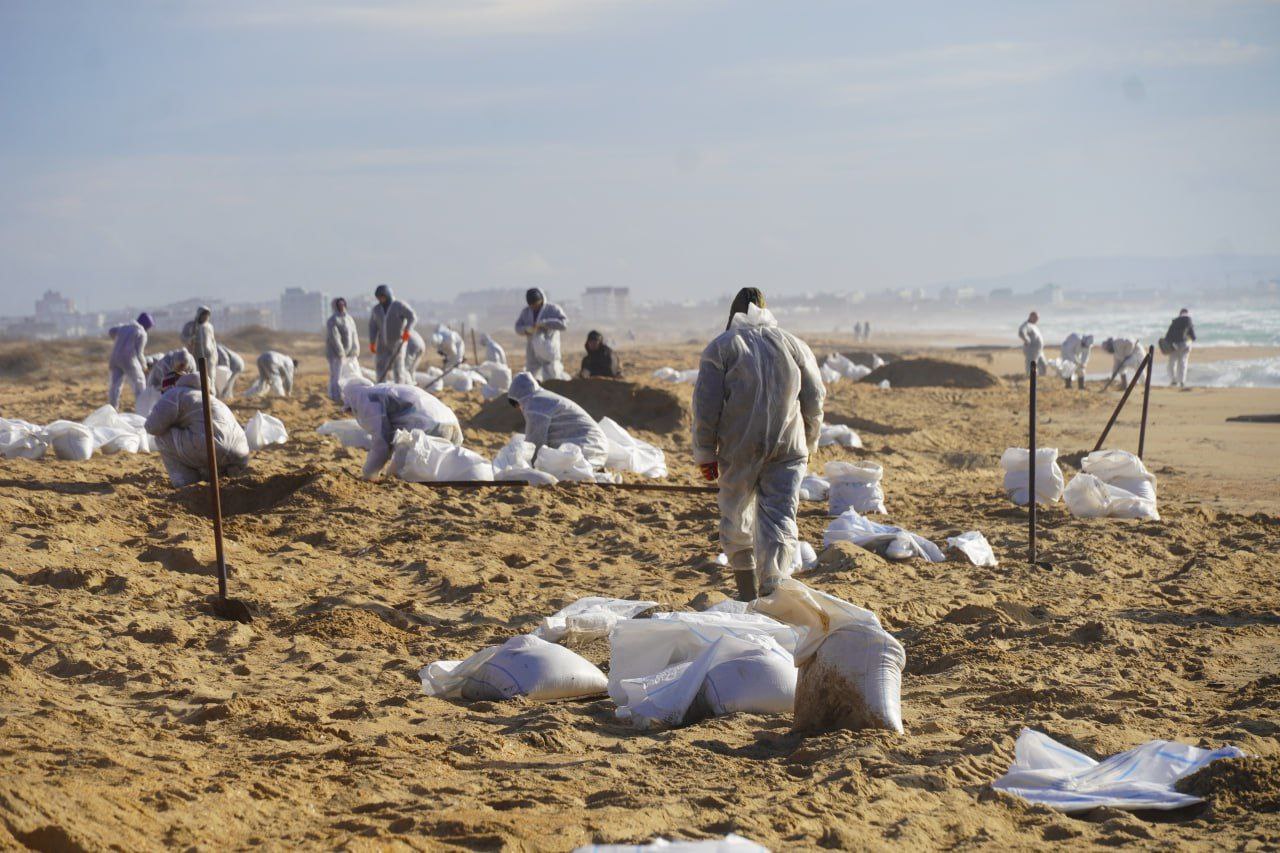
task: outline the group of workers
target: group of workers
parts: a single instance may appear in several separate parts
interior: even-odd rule
[[[1185,388],[1187,371],[1192,343],[1197,339],[1189,309],[1183,307],[1170,325],[1165,335],[1157,344],[1168,360],[1167,366],[1171,386]],[[1058,368],[1067,388],[1071,388],[1074,382],[1081,391],[1085,388],[1085,373],[1095,336],[1072,332],[1061,344]],[[1127,384],[1130,371],[1136,371],[1143,361],[1144,353],[1140,339],[1135,337],[1109,337],[1101,343],[1102,349],[1113,357],[1113,368],[1108,384],[1118,376],[1122,385]],[[1044,339],[1038,327],[1039,315],[1033,310],[1018,329],[1027,371],[1034,366],[1041,377],[1047,373],[1048,362],[1044,354]]]

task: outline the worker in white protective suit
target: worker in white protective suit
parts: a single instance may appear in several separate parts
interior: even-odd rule
[[[404,346],[405,350],[406,372],[412,377],[417,370],[426,352],[426,343],[420,333],[415,329],[409,331],[409,337]]]
[[[147,376],[147,386],[158,390],[163,388],[164,379],[171,374],[197,373],[198,369],[194,358],[186,348],[168,351],[151,362]]]
[[[227,371],[227,377],[216,387],[216,395],[225,400],[233,399],[235,383],[244,370],[245,364],[243,357],[223,344],[217,344],[216,348],[218,353],[217,368],[225,367]]]
[[[466,358],[466,347],[464,339],[460,333],[443,324],[439,324],[433,336],[433,343],[443,360],[443,369],[447,371],[465,362]]]
[[[369,323],[370,351],[375,354],[375,375],[378,382],[389,382],[401,384],[412,384],[414,380],[407,368],[405,347],[417,318],[412,308],[403,301],[394,299],[391,289],[383,283],[375,289],[376,304],[371,311]]]
[[[200,378],[198,374],[185,371],[185,364],[178,362],[180,372],[169,372],[163,381],[164,392],[145,420],[144,427],[154,438],[163,463],[174,487],[183,487],[208,478],[209,473]],[[249,462],[250,452],[245,432],[225,403],[211,396],[210,401],[216,460],[220,473],[233,474],[243,470]]]
[[[799,543],[796,519],[800,485],[821,433],[825,392],[816,360],[807,344],[779,328],[758,288],[743,288],[734,300],[727,328],[704,349],[693,394],[692,453],[706,480],[719,482],[720,544],[733,570],[740,600],[748,601],[770,593],[794,563]]]
[[[485,361],[503,365],[507,364],[507,357],[504,348],[488,334],[483,334],[479,342],[485,347]]]
[[[1106,390],[1118,375],[1123,386],[1128,384],[1128,374],[1130,370],[1136,371],[1142,362],[1144,355],[1140,339],[1136,338],[1107,338],[1102,345],[1103,350],[1111,354],[1113,358],[1113,372],[1102,390]]]
[[[147,361],[145,351],[148,338],[147,331],[155,325],[150,315],[144,311],[132,322],[113,327],[108,332],[114,342],[109,360],[109,378],[108,403],[119,411],[122,387],[127,380],[133,392],[135,402],[146,386]]]
[[[1047,362],[1044,356],[1044,344],[1043,337],[1038,327],[1039,315],[1033,310],[1018,330],[1018,336],[1021,341],[1024,354],[1024,372],[1034,364],[1039,375],[1044,377],[1047,367]]]
[[[298,360],[275,351],[266,351],[257,358],[258,378],[250,389],[250,393],[268,393],[277,386],[284,397],[291,396]]]
[[[458,447],[462,444],[464,436],[456,415],[448,406],[427,392],[415,386],[398,384],[373,384],[363,377],[350,380],[342,388],[343,402],[354,414],[361,427],[371,435],[372,441],[362,472],[364,479],[376,479],[389,460],[396,431],[420,429],[429,435],[446,439]]]
[[[1082,336],[1073,332],[1062,342],[1060,349],[1061,368],[1060,372],[1065,382],[1065,387],[1070,389],[1074,379],[1078,384],[1078,388],[1084,391],[1086,369],[1094,340],[1093,335],[1086,335]]]
[[[204,358],[210,372],[216,367],[217,349],[214,328],[211,321],[211,309],[206,306],[199,306],[194,319],[185,324],[182,331],[182,338],[186,347],[197,360]]]
[[[347,301],[339,296],[332,301],[333,312],[326,322],[326,355],[329,366],[329,387],[328,392],[331,400],[336,403],[342,403],[341,388],[344,362],[355,369],[353,373],[358,371],[359,347],[358,331],[355,321],[347,312]]]
[[[526,352],[526,369],[538,382],[550,379],[569,379],[561,360],[560,333],[567,329],[567,317],[560,307],[546,301],[543,292],[537,288],[531,288],[526,293],[526,306],[518,317],[515,328],[516,333],[527,337]]]
[[[602,469],[608,459],[609,442],[607,437],[597,422],[576,402],[543,388],[530,372],[521,372],[513,378],[507,393],[510,403],[519,408],[525,418],[525,440],[535,446],[535,461],[538,450],[545,446],[559,449],[564,443],[572,443],[580,448],[586,461],[595,469]]]

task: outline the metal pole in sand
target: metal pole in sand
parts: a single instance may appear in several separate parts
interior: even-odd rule
[[[252,612],[243,601],[227,598],[228,575],[224,551],[219,479],[212,419],[212,412],[207,360],[202,356],[198,361],[202,398],[203,416],[215,541],[215,556],[219,590],[217,599],[214,604],[214,613],[220,617],[245,623],[252,622]]]
[[[1141,376],[1143,365],[1148,363],[1145,358],[1126,388],[1121,398],[1093,449],[1095,452],[1101,449],[1105,441],[1138,381]]]
[[[1032,362],[1029,367],[1029,453],[1028,462],[1029,542],[1028,561],[1033,567],[1036,563],[1037,553],[1036,532],[1037,516],[1036,483],[1035,479],[1036,461],[1037,380],[1037,362]]]
[[[476,334],[474,326],[470,329],[470,333],[472,348],[472,363],[477,365],[483,363],[478,351]]]
[[[1148,418],[1149,398],[1153,368],[1154,346],[1149,346],[1146,362],[1146,374],[1144,382],[1144,388],[1139,438],[1137,455],[1139,459],[1143,459]]]

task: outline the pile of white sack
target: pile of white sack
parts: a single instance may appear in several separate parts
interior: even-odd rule
[[[653,378],[663,381],[679,384],[690,384],[695,382],[699,372],[697,368],[683,371],[668,366],[657,369],[652,374]]]
[[[57,459],[83,461],[91,458],[95,452],[111,455],[118,453],[150,453],[156,450],[154,439],[144,430],[145,417],[134,413],[119,413],[111,405],[105,405],[93,412],[81,422],[58,420],[43,426],[20,420],[0,419],[0,458],[42,459],[51,448]]]
[[[853,381],[859,381],[885,363],[877,354],[872,356],[873,363],[871,367],[858,364],[840,353],[831,353],[820,367],[820,371],[824,384],[830,385],[845,379]]]
[[[466,393],[475,390],[481,390],[483,399],[487,400],[501,395],[509,388],[511,377],[510,367],[488,362],[478,368],[463,364],[447,372],[438,367],[432,366],[425,371],[414,372],[415,385],[431,393],[437,393],[444,389]],[[505,387],[489,389],[490,377],[494,378],[500,387],[502,383],[505,370]]]
[[[1159,520],[1156,499],[1156,478],[1136,455],[1122,450],[1103,450],[1090,453],[1082,462],[1082,472],[1074,477],[1063,491],[1062,497],[1069,511],[1077,517],[1099,518],[1104,517]]]
[[[617,716],[640,728],[691,723],[703,718],[734,713],[795,714],[797,727],[837,725],[901,731],[900,685],[906,656],[899,642],[886,632],[873,613],[787,578],[771,594],[750,604],[726,601],[703,612],[664,612],[637,619],[656,603],[595,597],[579,600],[544,620],[534,632],[482,650],[464,661],[438,661],[419,670],[424,692],[431,696],[480,700],[526,696],[533,699],[563,699],[608,694],[617,705]],[[588,640],[607,636],[610,644],[609,675],[576,653],[551,641]]]

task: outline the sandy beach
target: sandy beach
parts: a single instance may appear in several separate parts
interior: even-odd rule
[[[457,703],[423,696],[416,671],[436,659],[457,659],[531,629],[540,618],[585,594],[650,599],[670,608],[701,607],[732,593],[732,578],[715,563],[717,507],[709,494],[607,491],[569,484],[548,489],[466,490],[357,479],[363,456],[314,431],[341,413],[324,395],[327,379],[317,340],[278,338],[273,343],[303,362],[293,399],[232,401],[242,423],[261,408],[284,420],[290,441],[262,452],[224,490],[233,591],[258,611],[253,625],[222,622],[210,614],[213,545],[203,486],[173,491],[156,455],[97,456],[87,462],[0,460],[0,847],[47,850],[284,848],[566,850],[582,844],[743,835],[773,849],[1029,849],[1108,846],[1267,849],[1280,845],[1280,517],[1280,424],[1228,422],[1233,415],[1280,413],[1280,389],[1153,388],[1145,460],[1159,479],[1160,522],[1072,518],[1060,503],[1042,512],[1042,568],[1025,562],[1026,513],[1004,497],[998,460],[1005,447],[1025,445],[1026,379],[1003,378],[995,388],[887,388],[840,382],[829,389],[827,422],[853,425],[864,449],[821,448],[811,468],[833,459],[871,459],[884,465],[888,520],[936,540],[978,529],[992,542],[1001,566],[887,561],[869,552],[831,551],[804,582],[874,611],[907,649],[902,698],[906,734],[841,730],[802,737],[783,716],[737,714],[675,729],[640,733],[616,719],[609,699]],[[1032,727],[1098,759],[1158,737],[1205,746],[1233,744],[1258,757],[1200,781],[1205,804],[1162,815],[1103,809],[1069,817],[992,790],[1023,727]],[[0,417],[81,420],[105,401],[105,342],[59,345],[34,363],[17,358],[19,345],[0,345]],[[696,483],[688,442],[689,385],[662,385],[649,377],[657,366],[696,367],[699,345],[683,343],[621,351],[629,379],[653,390],[646,406],[607,414],[666,451],[673,483]],[[1057,379],[1041,387],[1040,443],[1068,455],[1092,449],[1120,391],[1065,390]],[[1005,378],[1019,372],[1016,351],[929,351],[901,338],[874,348],[972,363]],[[480,397],[447,392],[473,448],[491,457],[508,439],[503,429],[478,429]],[[1140,399],[1134,396],[1107,445],[1136,451]],[[802,503],[801,535],[820,549],[826,504]],[[1196,351],[1195,362],[1276,354],[1238,348]],[[814,338],[815,353],[862,348],[843,340]],[[250,361],[268,340],[227,340]],[[603,640],[577,649],[596,664],[608,665]]]

